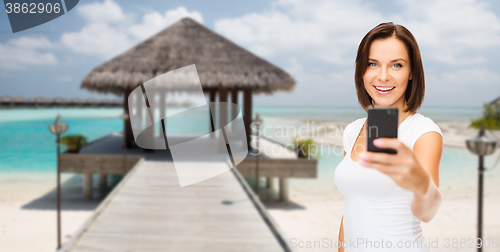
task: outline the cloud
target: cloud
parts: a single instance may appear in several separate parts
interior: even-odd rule
[[[432,85],[437,85],[441,86],[446,87],[456,86],[455,83],[465,83],[469,85],[463,87],[463,91],[469,91],[480,87],[489,88],[493,89],[498,88],[498,83],[500,83],[500,74],[489,70],[483,67],[476,67],[474,68],[459,69],[461,71],[445,71],[438,73],[429,74],[426,78],[428,83]]]
[[[261,56],[267,57],[281,54],[301,52],[324,62],[340,65],[347,65],[352,64],[359,43],[364,35],[372,28],[382,22],[393,21],[406,27],[415,35],[419,44],[428,54],[431,60],[452,65],[478,64],[486,62],[486,58],[479,49],[500,49],[500,20],[488,7],[485,3],[472,0],[453,1],[449,0],[429,1],[402,1],[400,11],[386,14],[382,13],[375,8],[371,2],[359,1],[329,0],[280,0],[272,3],[272,9],[257,13],[253,13],[234,18],[223,18],[215,21],[215,30],[233,40],[246,46]]]
[[[184,7],[180,7],[167,11],[163,14],[152,10],[143,16],[141,22],[134,22],[134,15],[125,13],[122,9],[120,5],[111,0],[106,0],[102,3],[98,2],[79,6],[77,12],[88,22],[80,31],[64,33],[61,37],[62,44],[74,52],[78,53],[94,55],[107,59],[125,51],[134,45],[151,36],[184,17],[190,17],[201,23],[203,22],[202,15],[196,11],[189,11]]]
[[[29,65],[53,65],[57,63],[57,59],[53,51],[61,48],[68,48],[70,52],[89,55],[94,55],[107,59],[125,51],[136,44],[158,32],[184,17],[190,17],[203,24],[203,18],[200,12],[194,11],[189,11],[183,6],[161,13],[151,10],[139,21],[135,22],[134,14],[124,12],[121,6],[112,0],[79,5],[76,10],[79,16],[87,22],[80,30],[72,32],[66,32],[61,35],[60,41],[52,42],[44,37],[22,37],[10,40],[4,44],[0,43],[0,69],[24,69]]]
[[[64,33],[61,37],[62,44],[74,52],[78,53],[96,55],[105,58],[109,58],[130,48],[134,44],[135,40],[122,30],[115,29],[112,25],[105,23],[90,23],[77,32]]]
[[[151,12],[144,15],[141,23],[132,25],[128,30],[128,32],[138,39],[142,40],[147,38],[153,35],[168,26],[172,24],[185,17],[190,17],[199,22],[199,23],[203,23],[203,19],[202,14],[196,11],[190,12],[184,7],[177,7],[179,8],[167,11],[162,15],[157,12]]]
[[[19,37],[21,38],[12,39],[4,43],[5,44],[0,43],[0,69],[5,69],[16,70],[25,69],[29,65],[55,65],[57,62],[56,56],[50,52],[45,51],[54,48],[54,46],[47,38],[41,37]]]
[[[77,9],[77,13],[81,16],[87,21],[91,23],[99,22],[102,23],[118,23],[126,21],[128,17],[124,13],[120,5],[115,2],[111,0],[106,0],[103,2],[96,2],[88,4],[80,5]]]

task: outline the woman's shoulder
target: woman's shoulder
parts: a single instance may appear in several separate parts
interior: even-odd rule
[[[408,142],[409,146],[413,147],[416,141],[425,133],[433,131],[438,133],[443,137],[442,131],[441,130],[439,126],[430,118],[420,114],[421,113],[416,113],[408,129],[409,129],[408,136]]]
[[[420,131],[432,131],[432,130],[436,131],[440,134],[442,135],[442,133],[440,128],[432,119],[421,114],[417,112],[414,116],[414,118],[410,126],[413,131],[417,130]]]

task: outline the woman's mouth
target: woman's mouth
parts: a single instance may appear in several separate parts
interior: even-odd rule
[[[392,92],[395,88],[395,86],[373,86],[376,90],[378,94],[382,95],[386,95]]]

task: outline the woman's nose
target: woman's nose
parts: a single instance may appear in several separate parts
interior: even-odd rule
[[[381,68],[379,75],[379,81],[384,82],[388,81],[390,78],[389,74],[387,70],[383,68]]]

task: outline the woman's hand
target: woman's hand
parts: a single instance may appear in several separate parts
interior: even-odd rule
[[[429,172],[420,165],[413,151],[396,138],[378,138],[373,141],[374,145],[380,148],[388,148],[395,149],[397,154],[380,153],[367,151],[359,154],[358,156],[360,159],[359,163],[368,168],[374,168],[388,175],[401,187],[412,191],[417,195],[424,195],[427,191],[428,187],[431,182],[431,176]]]

